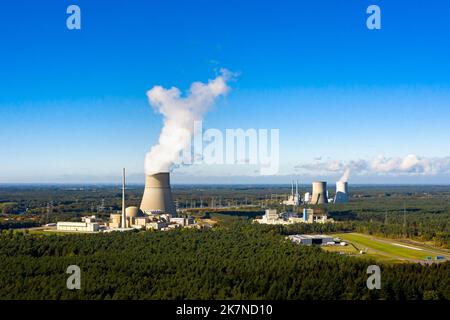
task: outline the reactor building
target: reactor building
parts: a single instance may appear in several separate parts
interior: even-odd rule
[[[173,201],[171,189],[170,184],[170,177],[169,172],[161,172],[155,174],[146,176],[144,193],[140,207],[141,211],[147,214],[159,214],[164,213],[169,214],[172,216],[176,216],[176,209]]]

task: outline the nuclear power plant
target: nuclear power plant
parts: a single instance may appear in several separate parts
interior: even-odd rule
[[[110,231],[118,230],[139,229],[167,230],[180,227],[192,227],[196,226],[195,220],[191,217],[176,217],[176,209],[173,201],[170,184],[170,176],[168,172],[162,172],[146,176],[144,191],[140,206],[140,208],[133,206],[125,207],[125,178],[123,175],[122,198],[122,214],[111,214],[108,226]]]
[[[296,183],[295,194],[294,191],[294,184],[292,181],[291,190],[291,195],[280,203],[284,205],[301,206],[302,214],[299,214],[299,207],[294,210],[278,213],[276,209],[266,209],[266,213],[261,218],[253,220],[254,222],[264,224],[283,224],[306,223],[332,223],[335,221],[327,215],[327,210],[324,206],[329,203],[345,203],[349,201],[348,183],[343,181],[338,181],[336,184],[336,192],[335,197],[330,199],[328,196],[327,182],[323,181],[314,181],[312,184],[312,193],[306,192],[302,200],[298,191],[298,182]],[[308,205],[314,205],[317,207],[308,208]]]
[[[162,172],[151,175],[146,175],[144,194],[141,203],[140,208],[143,212],[147,214],[164,213],[174,216],[176,215],[176,211],[172,196],[170,184],[170,176],[168,172]]]
[[[57,222],[57,231],[70,232],[93,232],[126,231],[136,229],[168,230],[180,227],[200,227],[192,216],[183,216],[177,217],[177,212],[173,198],[171,189],[169,172],[161,172],[145,176],[144,190],[139,209],[135,206],[126,206],[125,168],[122,172],[122,210],[110,214],[109,222],[103,223],[94,216],[83,217],[82,222]],[[344,181],[336,181],[336,192],[333,198],[328,198],[327,181],[313,181],[312,186],[312,192],[305,192],[303,200],[299,192],[298,182],[291,182],[291,195],[279,204],[297,207],[302,206],[302,215],[298,207],[294,210],[278,213],[276,209],[267,209],[265,215],[260,219],[255,219],[255,222],[266,224],[320,223],[332,223],[333,219],[328,218],[325,205],[329,203],[345,203],[349,201],[348,183]],[[312,209],[308,205],[315,205]]]
[[[308,192],[305,193],[302,199],[300,195],[298,189],[298,183],[297,181],[294,194],[294,184],[292,181],[291,191],[291,195],[287,199],[282,201],[281,204],[285,205],[289,205],[298,206],[302,204],[320,205],[324,205],[329,203],[333,203],[340,204],[349,202],[348,182],[344,181],[340,181],[336,182],[336,192],[334,198],[329,198],[328,194],[327,186],[327,182],[323,181],[314,181],[312,184],[312,193]]]

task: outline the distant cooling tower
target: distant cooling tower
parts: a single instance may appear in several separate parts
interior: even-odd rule
[[[327,190],[326,186],[326,182],[322,181],[318,181],[320,182],[313,182],[312,195],[310,204],[324,204],[328,203],[327,195],[326,190]]]
[[[175,217],[176,213],[175,206],[173,201],[172,196],[170,185],[170,177],[168,172],[163,172],[152,175],[146,176],[145,188],[140,208],[142,211],[148,214],[155,213],[168,213]]]
[[[337,203],[346,203],[349,201],[348,184],[347,182],[338,181],[336,184],[336,194],[334,202]]]

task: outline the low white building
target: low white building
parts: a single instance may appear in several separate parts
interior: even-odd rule
[[[90,216],[86,216],[81,218],[82,222],[91,223],[93,223],[97,221],[96,218],[96,216],[94,215]]]
[[[312,244],[321,245],[333,244],[335,243],[332,236],[326,235],[291,235],[287,237],[292,241],[296,243],[307,245],[314,245]]]
[[[57,222],[57,229],[58,231],[79,232],[95,232],[99,231],[99,224],[96,222]]]
[[[261,224],[290,224],[294,223],[303,222],[303,218],[299,218],[296,216],[292,216],[291,214],[287,213],[278,214],[277,210],[275,209],[266,209],[265,211],[265,215],[263,215],[261,219],[255,219],[255,222],[257,222]]]
[[[194,217],[191,216],[186,218],[184,217],[178,217],[170,218],[170,222],[178,225],[183,227],[188,226],[194,225],[195,224],[195,220]]]
[[[134,224],[131,226],[136,227],[134,226],[145,228],[146,225],[149,220],[148,217],[135,217],[134,220]]]
[[[146,229],[161,230],[162,230],[168,227],[168,223],[164,221],[154,221],[146,224]]]
[[[185,218],[183,217],[173,217],[175,218],[171,218],[170,221],[172,223],[174,223],[180,226],[184,226],[185,224]]]
[[[288,221],[293,224],[296,223],[301,223],[305,222],[303,218],[301,217],[290,216],[289,218],[288,216]]]

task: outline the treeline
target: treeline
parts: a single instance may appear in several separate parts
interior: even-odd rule
[[[257,225],[246,222],[237,222],[227,227],[220,227],[209,230],[184,229],[162,232],[115,233],[65,236],[28,234],[21,232],[3,231],[0,236],[0,299],[7,299],[449,299],[450,295],[447,280],[450,269],[450,262],[426,266],[417,264],[397,265],[381,265],[382,283],[380,290],[367,290],[367,266],[376,262],[325,252],[316,247],[306,247],[294,244],[272,226]],[[78,265],[81,269],[81,289],[72,291],[66,288],[66,270],[69,265]]]
[[[433,245],[445,248],[450,248],[450,233],[438,227],[434,228],[431,225],[417,224],[385,223],[376,221],[363,221],[355,223],[356,231],[359,232],[378,236],[382,236],[392,238],[408,238],[423,241],[429,241],[433,242]]]
[[[21,221],[8,220],[4,221],[0,221],[0,230],[16,229],[27,228],[36,227],[40,225],[40,223],[36,221]]]
[[[343,221],[345,222],[333,223],[323,223],[325,224],[318,223],[314,223],[310,224],[306,223],[299,223],[288,225],[277,225],[273,226],[279,233],[284,235],[299,234],[319,234],[337,232],[351,232],[356,230],[356,227],[354,223],[349,221]]]

